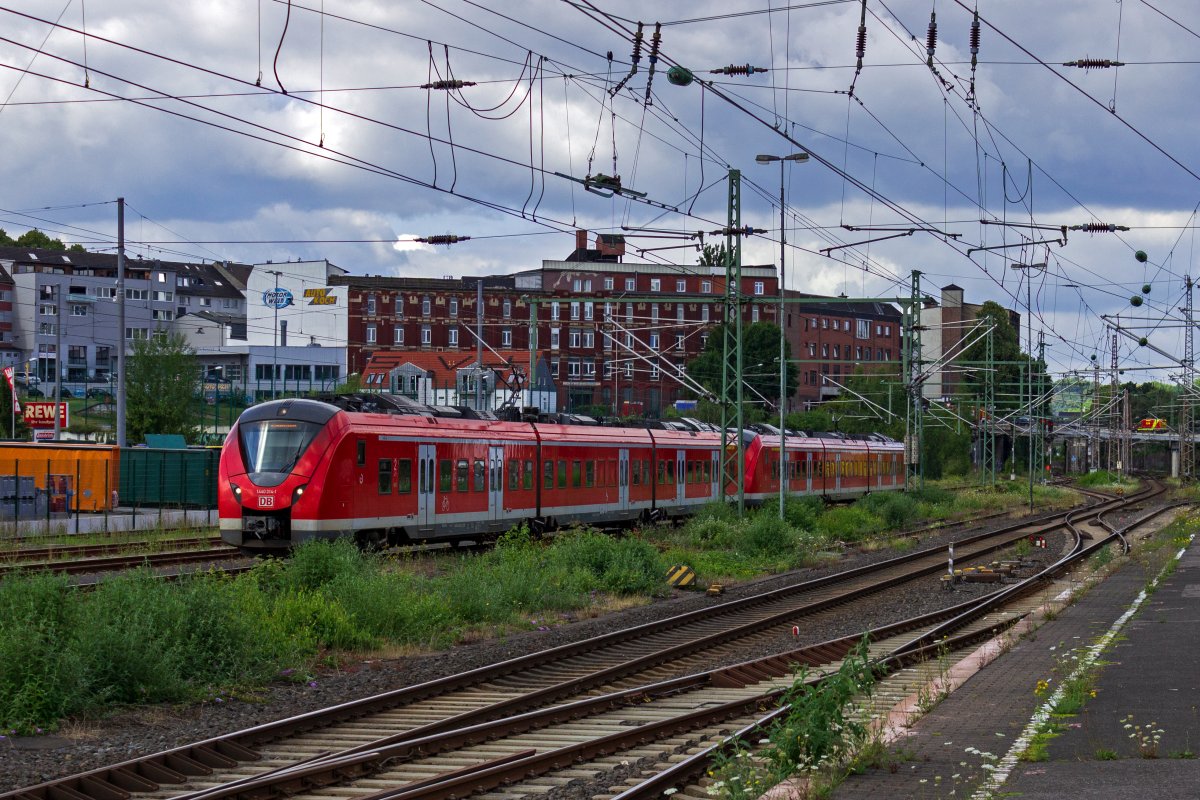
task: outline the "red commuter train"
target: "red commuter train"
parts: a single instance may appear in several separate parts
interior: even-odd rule
[[[714,499],[737,492],[732,484],[721,487],[720,431],[702,423],[664,422],[659,429],[537,421],[503,421],[465,409],[421,406],[387,395],[386,412],[351,410],[312,399],[268,401],[244,411],[227,438],[220,459],[219,510],[222,539],[248,553],[280,552],[308,539],[352,536],[365,547],[406,542],[480,540],[527,522],[538,530],[577,523],[605,526],[686,515]],[[904,488],[903,446],[876,434],[857,439],[787,436],[788,483],[791,494],[843,498]],[[780,476],[778,430],[766,428],[761,432],[745,430],[745,498],[752,505],[778,496]]]

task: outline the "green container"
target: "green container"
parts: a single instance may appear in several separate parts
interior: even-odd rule
[[[217,504],[217,486],[220,449],[199,448],[193,449],[172,449],[137,447],[128,447],[120,449],[120,474],[119,489],[121,506],[215,508]]]

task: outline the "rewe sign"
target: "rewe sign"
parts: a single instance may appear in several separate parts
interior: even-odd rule
[[[23,407],[23,418],[27,426],[34,429],[54,428],[55,420],[55,402],[27,401]],[[68,405],[65,401],[57,404],[61,429],[65,429],[68,425]]]

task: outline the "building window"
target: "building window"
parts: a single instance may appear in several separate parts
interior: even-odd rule
[[[807,346],[808,348],[808,353],[810,357],[816,357],[816,347],[815,343],[809,342]]]
[[[149,338],[149,333],[148,328],[139,328],[127,327],[125,336],[126,340],[145,340]]]
[[[421,325],[421,344],[428,347],[431,343],[431,326],[427,325]]]
[[[552,350],[558,350],[560,347],[560,329],[556,328],[552,328],[550,331],[550,346]]]
[[[583,331],[582,342],[582,348],[590,350],[594,350],[595,346],[594,339],[594,332],[590,330]]]
[[[764,283],[763,281],[754,281],[754,295],[763,295],[765,290]]]
[[[606,322],[610,322],[612,317],[613,304],[607,301],[604,305],[604,313],[603,320]]]
[[[884,335],[888,336],[892,335],[890,333],[890,325],[885,325],[884,328]]]
[[[152,310],[152,319],[159,321],[170,321],[173,317],[173,312],[170,310],[156,310]]]
[[[503,347],[512,347],[512,328],[504,328],[502,331],[502,339],[501,343]]]
[[[658,333],[651,333],[649,337],[649,347],[653,350],[658,350],[660,345],[660,337]]]
[[[636,278],[625,278],[625,291],[636,291]]]
[[[582,289],[582,280],[577,278],[573,280],[573,292],[580,293]]]
[[[829,344],[821,344],[821,358],[828,358],[829,354]]]
[[[603,375],[606,379],[612,377],[614,372],[614,367],[613,362],[607,360],[603,362]]]
[[[836,359],[840,358],[840,347],[836,343],[833,347],[833,358]]]
[[[604,277],[604,288],[607,292],[613,290],[614,286],[614,278],[610,277]]]
[[[559,359],[555,358],[556,359],[551,359],[550,363],[551,373],[552,377],[557,378],[559,377]]]
[[[710,306],[707,304],[703,304],[701,307],[701,321],[707,324],[710,320]]]
[[[456,298],[451,298],[449,301],[449,316],[452,318],[457,318],[459,311],[459,300]]]
[[[678,293],[682,293],[686,292],[686,279],[677,279],[676,284],[676,290]]]
[[[586,360],[583,362],[584,376],[590,379],[594,379],[596,374],[595,362],[592,360]]]
[[[683,323],[685,320],[685,311],[683,303],[676,303],[676,319],[677,323]]]
[[[856,320],[856,338],[862,339],[866,339],[870,337],[870,331],[871,325],[869,320],[860,320]]]
[[[366,314],[374,316],[377,312],[377,302],[376,295],[372,293],[373,294],[368,294],[366,302]]]
[[[586,302],[583,306],[585,320],[594,320],[594,303],[590,302]]]
[[[421,315],[427,317],[431,315],[431,307],[432,305],[430,297],[426,296],[422,298],[421,305]]]
[[[574,359],[568,360],[568,379],[578,379],[580,376],[580,362]]]
[[[659,377],[659,369],[657,364],[652,364],[650,368],[650,374],[649,376],[651,380],[657,380]]]
[[[821,325],[822,329],[828,329],[829,325],[829,321],[828,318],[822,318],[821,321]]]
[[[448,345],[451,347],[457,347],[459,343],[459,331],[457,327],[451,327],[448,331]]]
[[[173,292],[154,291],[152,296],[154,301],[161,302],[173,302]],[[225,303],[229,302],[227,299]],[[224,306],[228,308],[228,305]]]
[[[581,332],[575,328],[569,331],[569,344],[570,348],[575,349],[580,347]]]
[[[583,291],[586,293],[591,293],[593,290],[593,283],[591,279],[584,280],[584,286]]]
[[[685,347],[685,338],[684,334],[675,334],[675,348],[682,351]]]
[[[625,310],[625,314],[626,324],[632,324],[634,315],[634,305],[631,303],[626,303]]]
[[[650,281],[650,292],[661,292],[661,279],[656,278],[652,278]]]
[[[558,321],[560,318],[560,305],[557,303],[553,303],[550,305],[551,313],[551,321]]]
[[[570,319],[575,320],[580,320],[580,302],[576,301],[570,303]]]
[[[46,316],[57,316],[58,311],[57,306],[47,304],[39,306],[39,315]]]
[[[706,280],[701,282],[701,293],[708,294],[712,292],[712,282]]]
[[[78,317],[82,317],[87,316],[87,306],[79,304],[72,304],[71,311],[71,316]]]
[[[626,332],[625,337],[625,348],[633,348],[633,336],[630,332]]]
[[[850,321],[848,320],[843,320],[842,327],[844,332],[848,332],[851,330]]]
[[[657,303],[651,305],[651,320],[652,324],[657,324],[659,320],[659,307]]]
[[[863,350],[861,346],[855,346],[855,356],[856,360],[862,360],[863,356]],[[868,351],[868,357],[869,355],[869,349]]]
[[[709,339],[710,334],[706,332],[706,333],[701,334],[700,340],[700,344],[701,350],[704,350],[707,346]]]
[[[512,303],[510,299],[505,299],[502,304],[502,316],[506,319],[510,319],[512,315]]]
[[[875,335],[878,336],[882,335],[882,326],[878,325],[875,325]]]
[[[396,326],[393,330],[393,343],[397,345],[404,345],[404,330],[403,326]]]
[[[603,332],[604,350],[609,351],[613,349],[613,338],[611,334],[607,332]]]
[[[376,326],[374,324],[366,325],[365,334],[365,342],[368,344],[374,344],[377,340]]]
[[[626,362],[624,366],[624,374],[626,378],[631,378],[633,374],[633,366],[632,362]]]
[[[757,306],[753,306],[751,316],[752,322],[757,323],[760,319],[760,308]]]

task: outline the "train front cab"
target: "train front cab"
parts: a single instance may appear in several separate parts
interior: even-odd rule
[[[334,406],[310,400],[282,400],[263,403],[244,412],[226,439],[220,459],[218,498],[221,535],[224,541],[245,551],[265,554],[289,550],[298,538],[295,524],[303,506],[313,506],[320,501],[327,463],[323,457],[344,424],[344,415]]]

